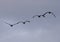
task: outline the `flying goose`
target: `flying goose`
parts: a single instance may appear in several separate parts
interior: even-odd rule
[[[42,15],[40,16],[45,17],[45,14],[42,14],[44,15]]]
[[[56,17],[53,12],[47,11],[49,12],[46,12],[42,15],[44,18],[46,14],[51,14],[55,17]]]
[[[12,24],[5,22],[3,22],[9,25],[10,27],[14,27],[12,26],[19,24],[21,22],[14,23],[16,24]]]
[[[5,22],[7,24],[11,27],[12,27],[16,24],[12,24]]]
[[[34,15],[32,18],[38,17],[39,18],[42,16],[40,15]]]
[[[21,21],[21,23],[25,24],[26,23],[31,21]]]

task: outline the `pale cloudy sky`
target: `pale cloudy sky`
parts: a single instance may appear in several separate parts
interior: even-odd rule
[[[60,0],[0,0],[0,42],[60,42]],[[4,23],[4,21],[6,21],[10,23],[16,23],[18,21],[24,20],[23,21],[27,19],[28,18],[29,19],[33,16],[38,14],[42,14],[46,12],[46,11],[50,11],[54,12],[54,13],[56,16],[56,18],[52,17],[54,16],[49,15],[45,18],[39,18],[41,19],[36,18],[33,20],[31,20],[31,22],[24,25],[25,24],[19,24],[11,28],[10,26]]]

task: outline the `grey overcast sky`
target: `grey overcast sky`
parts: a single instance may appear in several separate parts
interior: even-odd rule
[[[0,42],[60,42],[60,0],[0,0]],[[46,18],[38,18],[40,19],[36,18],[33,20],[32,19],[30,23],[26,23],[24,26],[24,24],[20,24],[16,25],[13,27],[12,28],[8,25],[3,22],[6,21],[10,23],[15,23],[19,21],[23,21],[27,19],[30,19],[32,16],[40,14],[43,14],[47,11],[52,11],[56,16],[56,18],[55,18],[51,15],[47,15]]]

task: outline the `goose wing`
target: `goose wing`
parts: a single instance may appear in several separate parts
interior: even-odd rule
[[[35,15],[31,18],[36,18],[34,17],[38,16],[40,15]]]
[[[56,17],[54,13],[52,11],[51,14],[55,17]]]
[[[9,25],[12,25],[6,22],[3,22]]]
[[[45,15],[49,12],[46,12],[42,15]]]
[[[16,23],[12,25],[16,25],[20,23],[23,23],[23,21],[19,21]]]
[[[27,22],[31,22],[29,21],[24,21]]]
[[[31,18],[39,17],[42,15],[36,15]]]

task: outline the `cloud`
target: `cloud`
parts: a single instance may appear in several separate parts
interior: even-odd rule
[[[18,42],[16,41],[21,42],[57,42],[59,40],[59,36],[60,34],[59,33],[55,31],[51,31],[41,30],[37,30],[33,31],[32,32],[30,31],[16,31],[7,33],[6,32],[0,40],[2,42]]]

